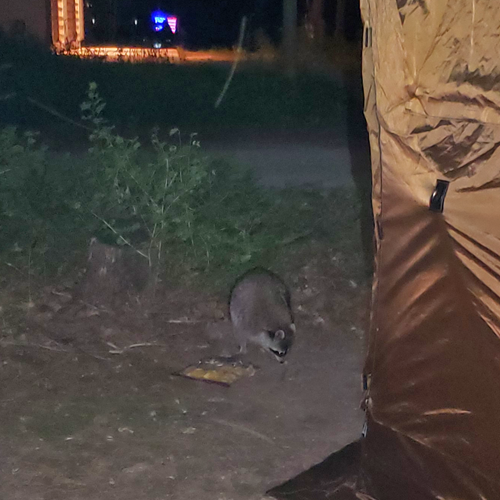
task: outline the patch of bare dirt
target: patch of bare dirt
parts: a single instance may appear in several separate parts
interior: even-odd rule
[[[360,376],[369,297],[368,284],[356,282],[345,270],[344,256],[332,254],[328,249],[312,249],[308,256],[299,255],[284,277],[291,287],[297,319],[297,341],[285,366],[259,351],[250,352],[248,359],[256,368],[255,374],[226,387],[182,378],[174,374],[186,366],[235,349],[226,319],[226,295],[212,296],[197,290],[170,289],[159,284],[153,294],[148,286],[127,284],[123,275],[115,282],[102,280],[101,267],[89,265],[76,286],[69,280],[33,290],[32,302],[26,297],[26,282],[13,282],[1,293],[0,378],[0,498],[7,500],[86,500],[189,499],[240,500],[260,499],[266,490],[300,472],[359,436],[362,424]],[[18,316],[7,313],[16,308]]]

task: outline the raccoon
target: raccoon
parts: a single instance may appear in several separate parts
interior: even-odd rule
[[[281,364],[293,344],[294,336],[296,330],[291,305],[290,292],[284,282],[275,274],[263,268],[255,268],[248,271],[236,280],[231,291],[229,301],[229,311],[234,330],[240,349],[240,353],[246,353],[247,343],[252,343],[271,353]]]

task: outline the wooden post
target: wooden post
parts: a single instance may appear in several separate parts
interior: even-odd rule
[[[345,0],[336,0],[336,6],[335,29],[335,33],[334,35],[336,39],[344,40],[345,36],[345,18],[346,4]]]
[[[286,74],[290,77],[294,77],[296,73],[297,43],[297,0],[283,0],[283,42],[282,40]]]
[[[310,14],[311,20],[313,27],[314,38],[315,44],[318,48],[323,48],[324,44],[325,31],[324,12],[324,0],[312,0],[310,10]]]

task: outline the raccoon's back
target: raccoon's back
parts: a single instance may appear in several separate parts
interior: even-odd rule
[[[290,325],[293,321],[290,300],[290,292],[282,280],[272,272],[258,268],[245,273],[235,284],[230,295],[229,307],[231,318],[236,327],[245,330],[249,333],[256,333],[263,330],[273,331]]]

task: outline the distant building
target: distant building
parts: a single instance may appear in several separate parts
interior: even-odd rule
[[[57,48],[70,47],[79,47],[84,38],[84,11],[83,0],[50,0],[51,10],[51,24],[52,42]]]
[[[58,48],[71,47],[78,47],[84,38],[84,21],[83,0],[17,0],[5,2],[0,11],[0,28],[7,33],[14,35],[30,34],[44,43],[53,45]]]

